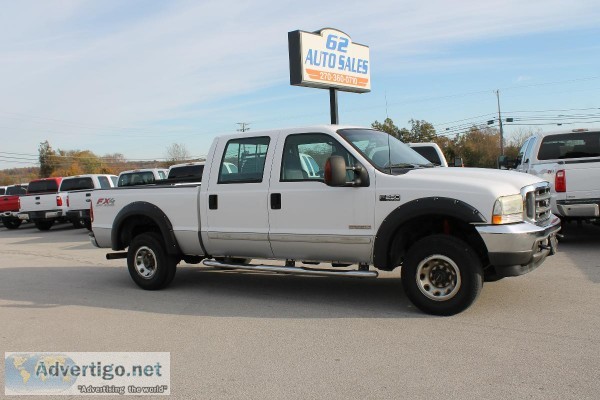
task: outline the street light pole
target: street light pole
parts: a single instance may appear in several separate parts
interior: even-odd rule
[[[496,90],[497,101],[498,107],[498,119],[499,121],[500,139],[501,155],[504,155],[503,127],[501,114],[500,101],[499,94],[499,90]]]

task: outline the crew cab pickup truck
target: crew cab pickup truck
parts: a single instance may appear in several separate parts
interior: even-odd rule
[[[18,215],[20,207],[20,197],[26,194],[27,190],[27,184],[23,185],[13,185],[6,187],[4,195],[0,197],[0,217],[4,226],[8,229],[17,229],[23,221],[18,218]]]
[[[199,263],[218,268],[309,275],[376,277],[379,270],[390,271],[402,267],[401,281],[407,297],[424,312],[440,315],[455,314],[469,307],[480,293],[484,281],[525,274],[537,267],[556,250],[556,236],[561,224],[548,208],[550,195],[549,183],[530,175],[509,171],[468,168],[435,168],[424,158],[390,135],[366,128],[330,125],[262,132],[245,133],[217,137],[210,148],[201,184],[122,188],[92,192],[92,231],[89,238],[94,246],[115,250],[107,258],[126,258],[130,277],[143,289],[154,290],[166,287],[174,279],[178,262]],[[313,175],[302,168],[301,154],[310,154],[321,170]],[[321,263],[331,263],[331,268],[309,267]],[[235,165],[236,173],[224,167],[226,162]],[[276,265],[268,260],[283,260],[286,265]],[[252,263],[252,258],[266,261]],[[296,266],[301,262],[310,266]]]
[[[61,194],[60,196],[58,190],[63,177],[53,177],[51,178],[44,178],[32,181],[28,185],[27,195],[20,198],[20,210],[18,216],[20,220],[31,220],[40,231],[48,231],[56,221],[65,221],[66,202]]]
[[[117,175],[95,174],[86,174],[63,178],[59,190],[61,197],[65,199],[66,203],[66,208],[65,217],[72,222],[74,228],[77,229],[84,227],[91,229],[90,214],[90,208],[91,194],[93,190],[104,188],[111,188],[116,186],[117,180]]]
[[[537,133],[526,140],[519,153],[516,163],[516,170],[537,176],[552,183],[552,191],[551,206],[552,212],[566,222],[576,220],[600,223],[600,131],[589,131],[585,129],[575,129],[570,131],[547,132]]]

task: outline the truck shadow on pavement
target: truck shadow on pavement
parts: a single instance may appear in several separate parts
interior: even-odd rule
[[[0,307],[46,308],[66,306],[78,306],[168,314],[225,317],[273,318],[429,318],[413,306],[404,294],[399,278],[391,277],[375,279],[330,278],[248,273],[237,273],[185,265],[178,267],[177,276],[169,288],[159,291],[143,291],[132,282],[125,267],[94,266],[90,267],[16,267],[0,268],[0,299],[10,303]]]

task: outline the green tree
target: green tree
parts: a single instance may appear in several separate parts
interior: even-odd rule
[[[54,160],[56,153],[52,148],[47,140],[40,143],[39,147],[38,147],[40,168],[39,171],[39,177],[42,178],[50,177],[54,171],[55,167]]]
[[[385,132],[401,140],[404,135],[408,132],[405,128],[401,129],[397,127],[394,123],[392,119],[386,118],[383,123],[378,122],[377,120],[371,124],[372,128],[380,131]]]
[[[497,158],[500,154],[500,136],[497,129],[486,127],[479,127],[473,126],[464,134],[460,135],[456,144],[460,152],[458,155],[463,157],[465,164],[470,167],[496,168]]]
[[[418,120],[412,119],[408,122],[412,125],[411,126],[407,139],[408,142],[430,142],[434,141],[437,136],[436,131],[432,124],[424,120]]]

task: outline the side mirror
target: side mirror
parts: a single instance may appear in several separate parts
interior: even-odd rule
[[[464,163],[462,157],[455,157],[454,162],[454,167],[464,167]]]
[[[324,173],[324,180],[326,185],[336,187],[341,187],[346,185],[346,164],[344,158],[340,156],[332,156],[327,159],[325,164]]]

